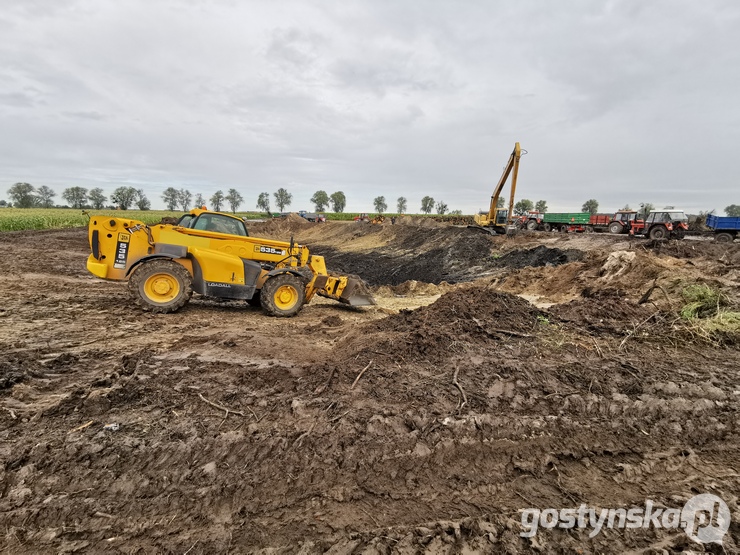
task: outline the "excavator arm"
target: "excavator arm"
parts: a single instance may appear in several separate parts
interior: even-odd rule
[[[517,142],[500,178],[492,194],[488,214],[475,215],[476,224],[481,226],[502,227],[505,232],[505,227],[508,222],[510,216],[513,212],[518,172],[521,155],[520,143]],[[509,177],[512,174],[512,183],[508,209],[505,221],[502,226],[498,221],[497,215],[498,211],[498,202],[501,192]]]

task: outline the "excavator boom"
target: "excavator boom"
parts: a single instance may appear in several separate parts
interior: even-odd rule
[[[487,214],[479,214],[474,217],[475,221],[478,226],[487,227],[491,227],[505,233],[505,229],[513,212],[518,173],[521,152],[520,143],[516,142],[513,150],[501,176],[492,194],[489,210]],[[508,210],[498,210],[498,202],[501,192],[510,175],[512,176],[512,183],[510,196]]]

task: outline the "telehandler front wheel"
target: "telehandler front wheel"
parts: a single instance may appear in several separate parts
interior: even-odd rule
[[[158,313],[169,313],[177,311],[189,301],[193,293],[191,276],[187,269],[173,260],[165,259],[155,259],[143,263],[134,270],[129,280],[129,288],[134,300],[143,310]]]
[[[263,309],[270,315],[281,317],[290,317],[296,315],[301,309],[305,300],[305,289],[300,279],[292,274],[282,274],[269,278],[264,284],[261,290],[260,298]]]

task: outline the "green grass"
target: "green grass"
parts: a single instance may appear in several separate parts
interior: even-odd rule
[[[714,289],[706,284],[693,284],[685,287],[682,291],[682,297],[686,303],[681,310],[681,317],[687,320],[710,317],[717,315],[720,311],[720,307],[727,305],[727,298],[720,290]]]
[[[726,308],[730,303],[728,298],[721,290],[713,288],[706,284],[692,284],[683,288],[682,295],[685,303],[680,312],[681,318],[687,321],[687,325],[694,335],[706,341],[717,343],[729,342],[736,343],[740,337],[740,312],[730,310]]]

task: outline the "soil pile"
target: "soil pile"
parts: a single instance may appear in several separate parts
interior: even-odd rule
[[[381,286],[374,289],[375,294],[379,296],[428,296],[439,295],[448,291],[450,287],[450,284],[443,282],[438,285],[412,280],[410,280],[395,286]]]
[[[497,291],[491,288],[471,285],[459,288],[444,295],[432,304],[412,311],[404,310],[381,321],[367,324],[352,337],[340,345],[338,360],[352,359],[367,352],[393,359],[401,358],[407,362],[424,360],[442,363],[447,357],[460,352],[477,352],[491,344],[515,337],[528,337],[535,331],[541,312],[520,297]]]
[[[653,253],[676,258],[691,259],[702,258],[719,261],[727,265],[740,266],[740,244],[725,243],[724,244],[709,240],[648,240],[641,246],[646,250],[653,252]]]
[[[290,213],[285,217],[275,218],[266,222],[251,224],[248,221],[250,235],[259,237],[261,236],[270,237],[285,241],[289,240],[289,235],[303,230],[316,224],[309,222],[304,218],[295,213]]]
[[[493,266],[497,267],[516,268],[550,266],[555,266],[581,260],[585,254],[582,251],[573,249],[562,250],[557,248],[551,248],[541,245],[532,249],[522,250],[517,250],[507,253],[494,261]]]
[[[444,281],[451,283],[476,279],[494,267],[491,251],[494,246],[491,237],[472,233],[465,229],[447,227],[422,229],[414,226],[386,226],[373,234],[378,243],[378,247],[361,251],[349,251],[312,242],[312,252],[325,256],[328,267],[335,271],[359,275],[371,285],[397,285],[410,280],[438,284]],[[364,234],[360,237],[366,241],[368,237]]]
[[[547,311],[559,319],[596,333],[621,334],[633,330],[657,311],[652,307],[638,304],[625,298],[624,291],[617,289],[600,289],[586,288],[582,293],[582,298],[551,307]]]

